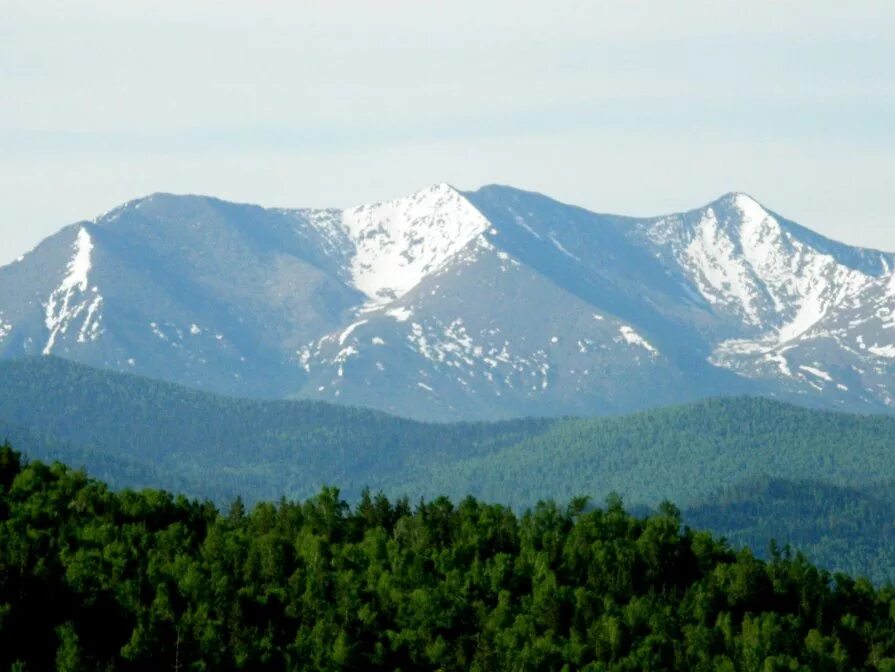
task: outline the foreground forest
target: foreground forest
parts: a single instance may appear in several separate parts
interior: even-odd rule
[[[8,446],[0,448],[0,670],[324,670],[357,669],[410,670],[895,670],[895,589],[819,570],[802,557],[777,550],[767,563],[683,525],[676,507],[665,503],[648,519],[627,514],[616,497],[594,510],[579,498],[566,505],[540,504],[523,514],[468,498],[454,504],[444,498],[415,503],[364,494],[352,508],[331,488],[304,502],[259,503],[249,511],[238,499],[222,514],[212,504],[151,490],[116,492],[60,464],[24,463],[20,455]]]

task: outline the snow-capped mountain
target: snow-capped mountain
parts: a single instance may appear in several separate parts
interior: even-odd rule
[[[441,183],[408,197],[346,210],[286,210],[228,203],[211,198],[160,194],[133,201],[99,217],[67,227],[0,272],[0,356],[53,355],[235,395],[315,398],[374,407],[408,416],[435,419],[610,413],[716,395],[749,392],[856,410],[895,410],[895,255],[851,247],[830,241],[773,213],[745,194],[730,194],[691,212],[649,219],[601,215],[512,188],[491,186],[466,194]]]

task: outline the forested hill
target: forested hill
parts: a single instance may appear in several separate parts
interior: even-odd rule
[[[338,483],[354,496],[365,486],[387,487],[396,474],[424,474],[431,465],[482,455],[540,433],[556,421],[545,420],[437,425],[411,421],[373,411],[308,401],[260,401],[219,396],[145,378],[84,367],[52,356],[0,362],[0,432],[12,440],[21,438],[30,456],[66,460],[118,486],[152,486],[173,489],[184,484],[190,494],[226,502],[239,494],[250,501],[288,496],[308,496],[327,483]]]
[[[212,395],[146,379],[91,369],[53,358],[0,362],[0,442],[6,436],[30,458],[60,459],[110,483],[114,487],[157,487],[213,500],[224,506],[240,494],[246,502],[309,497],[325,485],[338,485],[348,501],[356,501],[365,485],[394,497],[449,496],[458,501],[469,494],[519,510],[547,498],[565,501],[584,494],[600,501],[611,492],[622,493],[628,506],[655,506],[665,498],[682,506],[685,516],[763,554],[771,538],[797,546],[829,569],[846,569],[880,581],[895,580],[895,535],[885,521],[895,507],[895,418],[819,412],[757,398],[720,399],[615,418],[510,421],[501,423],[423,424],[371,411],[310,402],[242,400]],[[769,477],[777,478],[775,487],[763,487]]]
[[[819,480],[862,488],[895,480],[895,418],[817,411],[760,398],[741,397],[712,400],[614,418],[569,419],[555,424],[546,431],[495,452],[443,466],[434,476],[432,491],[458,496],[469,494],[522,506],[535,502],[548,490],[551,497],[569,498],[585,492],[600,495],[613,491],[623,492],[630,503],[648,503],[668,499],[689,504],[714,494],[717,490],[763,476],[797,480]]]
[[[805,553],[815,562],[825,567],[868,576],[877,581],[895,581],[895,498],[891,494],[892,483],[879,487],[858,488],[833,486],[819,481],[791,481],[777,478],[763,477],[728,488],[683,511],[684,519],[688,524],[724,535],[732,544],[753,548],[760,556],[767,553],[770,539],[789,544]]]
[[[365,486],[395,494],[462,497],[471,494],[513,506],[528,506],[544,498],[566,499],[583,494],[600,498],[613,491],[624,493],[629,504],[654,504],[665,498],[689,505],[730,486],[765,475],[798,480],[823,480],[837,485],[861,487],[895,480],[895,418],[815,411],[759,398],[720,399],[614,418],[547,420],[530,419],[495,423],[424,424],[376,412],[305,401],[255,401],[217,396],[143,378],[92,369],[47,357],[0,362],[0,427],[10,439],[20,439],[29,456],[63,459],[119,486],[151,486],[179,489],[185,485],[189,494],[227,501],[240,494],[248,501],[309,496],[326,484],[337,483],[351,499]]]
[[[613,499],[602,509],[588,511],[582,499],[564,507],[544,503],[523,515],[469,498],[454,504],[444,498],[416,504],[364,496],[350,508],[332,488],[303,503],[260,504],[248,512],[238,501],[222,516],[213,506],[152,490],[115,492],[59,464],[50,467],[35,461],[24,467],[13,450],[0,446],[0,669],[25,670],[435,670],[801,670],[895,670],[895,589],[820,571],[799,556],[778,555],[766,564],[745,551],[735,552],[708,534],[683,528],[677,510],[669,503],[648,519],[633,518]]]

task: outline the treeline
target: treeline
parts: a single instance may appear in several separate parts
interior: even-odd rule
[[[542,503],[523,514],[468,498],[454,504],[443,498],[416,503],[365,494],[350,508],[333,488],[303,502],[260,503],[249,511],[238,499],[222,514],[211,504],[151,490],[115,492],[60,464],[28,463],[8,446],[0,448],[0,670],[354,670],[895,670],[895,589],[818,570],[801,557],[778,552],[765,563],[706,534],[682,527],[679,512],[669,503],[645,520],[627,514],[616,497],[592,511],[582,498],[563,506]]]

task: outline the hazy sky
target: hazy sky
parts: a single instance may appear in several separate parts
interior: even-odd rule
[[[8,262],[63,225],[94,216],[129,199],[157,191],[204,194],[274,206],[344,206],[399,196],[440,180],[468,189],[495,182],[526,188],[599,211],[646,215],[696,207],[727,191],[742,190],[791,219],[846,242],[895,250],[895,1],[729,2],[455,0],[441,3],[397,0],[264,2],[180,0],[93,2],[0,0],[0,264]]]

